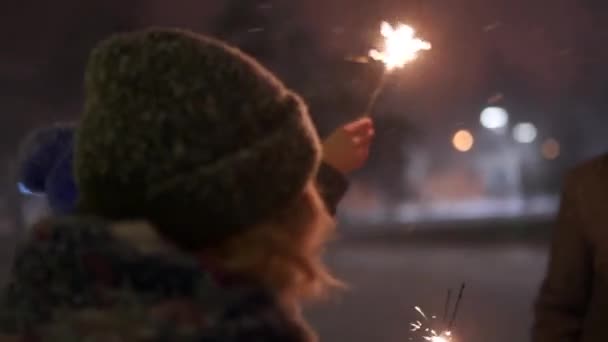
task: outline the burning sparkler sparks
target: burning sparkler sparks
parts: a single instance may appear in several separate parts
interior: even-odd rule
[[[446,331],[440,336],[434,336],[426,337],[424,338],[428,341],[435,342],[447,342],[452,341],[451,334],[451,332],[450,331]]]
[[[436,319],[436,316],[432,316],[430,321],[428,317],[417,305],[414,309],[415,309],[424,320],[424,323],[419,320],[414,322],[410,323],[411,331],[414,332],[420,332],[424,335],[421,336],[423,340],[431,342],[452,342],[452,332],[448,330],[440,331],[433,329],[434,323],[432,320]]]
[[[415,36],[415,30],[411,27],[401,23],[394,27],[387,22],[383,22],[381,28],[381,34],[384,38],[384,49],[381,51],[374,49],[369,52],[369,56],[373,59],[384,63],[387,71],[390,71],[396,68],[402,68],[408,63],[416,59],[420,50],[431,50],[431,44]]]
[[[374,60],[384,63],[385,67],[385,71],[378,85],[373,92],[365,112],[366,114],[370,114],[379,94],[384,86],[386,74],[397,68],[401,68],[410,62],[416,59],[420,50],[431,50],[431,44],[415,36],[415,31],[412,27],[399,23],[395,28],[387,22],[383,22],[381,26],[381,34],[384,38],[383,50],[374,49],[370,50],[369,57]]]
[[[443,320],[444,321],[436,323],[435,321],[437,317],[433,315],[430,320],[428,317],[420,307],[416,306],[413,309],[421,316],[423,320],[417,320],[410,323],[411,331],[420,333],[422,340],[432,342],[453,342],[453,334],[451,330],[454,324],[459,307],[460,302],[462,299],[465,287],[464,282],[461,286],[452,314],[451,320],[448,322],[450,308],[451,290],[448,290],[448,295]],[[442,330],[438,330],[437,326],[442,327]]]

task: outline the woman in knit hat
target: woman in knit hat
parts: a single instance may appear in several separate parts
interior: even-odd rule
[[[86,97],[84,115],[76,133],[74,153],[75,179],[79,194],[76,215],[39,222],[16,258],[9,286],[2,295],[0,305],[0,329],[3,340],[74,341],[314,341],[315,337],[300,315],[300,302],[318,297],[339,284],[321,262],[321,253],[334,225],[322,198],[332,208],[338,198],[318,188],[314,180],[322,160],[321,145],[302,100],[252,59],[218,41],[185,31],[154,29],[111,37],[94,49],[87,67],[85,82]],[[332,138],[339,143],[350,140],[347,127]],[[368,120],[361,143],[365,147],[373,132]]]

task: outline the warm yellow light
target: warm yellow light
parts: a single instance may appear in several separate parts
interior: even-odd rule
[[[466,152],[472,149],[474,142],[474,138],[472,134],[467,130],[460,130],[454,134],[452,141],[453,145],[455,149],[461,152]]]
[[[431,336],[433,337],[429,337],[429,341],[434,342],[449,342],[448,338],[447,338],[443,336]]]

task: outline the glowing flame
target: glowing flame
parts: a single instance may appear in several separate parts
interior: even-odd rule
[[[432,332],[433,336],[425,336],[424,339],[431,342],[448,342],[452,341],[451,335],[450,331],[443,332],[441,335],[437,335],[433,330]]]
[[[427,340],[433,342],[449,342],[449,339],[445,338],[447,337],[439,336],[432,336],[434,337],[430,337],[424,338]]]
[[[395,27],[384,21],[381,27],[381,35],[385,38],[384,43],[384,49],[380,51],[375,49],[370,51],[369,55],[372,59],[383,62],[388,70],[399,68],[416,59],[420,50],[431,50],[431,44],[415,36],[415,32],[412,27],[400,23]]]

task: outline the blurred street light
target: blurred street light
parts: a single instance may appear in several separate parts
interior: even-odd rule
[[[464,152],[471,150],[474,144],[474,138],[470,131],[466,130],[460,130],[454,134],[452,141],[453,146],[457,151]]]
[[[514,140],[520,143],[530,143],[534,142],[538,134],[537,129],[532,123],[519,123],[513,127],[513,136]]]
[[[544,158],[548,160],[553,160],[558,158],[560,154],[560,145],[558,141],[552,138],[550,138],[545,140],[541,146],[541,153]]]
[[[482,112],[480,116],[480,122],[484,128],[495,130],[502,128],[508,125],[509,119],[508,112],[504,109],[500,107],[486,107]]]

